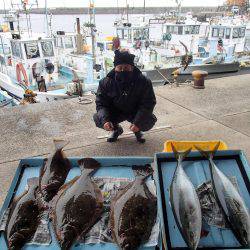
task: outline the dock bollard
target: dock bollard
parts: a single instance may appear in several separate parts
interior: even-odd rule
[[[193,70],[192,75],[194,79],[194,86],[192,87],[199,89],[204,89],[205,87],[204,83],[204,79],[207,75],[208,77],[208,73],[207,71],[197,70],[195,71],[194,72]]]

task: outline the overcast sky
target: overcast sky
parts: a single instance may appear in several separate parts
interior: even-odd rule
[[[89,4],[89,0],[47,0],[49,8],[50,7],[87,7]],[[182,0],[182,5],[185,6],[215,6],[222,5],[225,0]],[[97,7],[117,7],[117,1],[120,7],[124,7],[126,4],[126,0],[94,0],[96,8]],[[145,0],[146,2],[146,6],[150,7],[151,6],[176,6],[175,0]],[[144,0],[127,0],[129,6],[133,7],[143,6],[143,4]],[[10,5],[11,0],[5,0],[0,0],[1,5],[2,5],[4,1],[5,1],[7,7],[11,6]],[[39,7],[44,7],[44,4],[45,0],[38,0]],[[19,3],[22,1],[20,0],[12,0],[13,3]],[[29,0],[30,3],[35,2],[35,0]]]

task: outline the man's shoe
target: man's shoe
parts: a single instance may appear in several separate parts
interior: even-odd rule
[[[123,133],[123,130],[121,126],[118,126],[117,129],[115,129],[112,133],[110,137],[108,137],[107,142],[113,142],[117,141],[118,137]]]
[[[138,142],[141,143],[145,143],[146,139],[144,138],[143,137],[143,133],[140,131],[134,133]]]

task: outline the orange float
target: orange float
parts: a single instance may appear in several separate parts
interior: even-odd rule
[[[22,63],[18,63],[16,66],[16,71],[17,81],[20,83],[22,83],[22,80],[21,73],[24,79],[26,87],[27,86],[29,86],[29,83],[27,74]]]

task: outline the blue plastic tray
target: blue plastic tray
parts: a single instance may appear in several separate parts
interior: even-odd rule
[[[182,237],[175,220],[170,203],[169,196],[169,190],[173,176],[177,163],[173,153],[160,153],[155,155],[156,169],[155,173],[156,175],[155,179],[158,179],[157,186],[157,193],[161,195],[158,200],[159,210],[161,221],[163,242],[166,249],[185,249],[187,246]],[[250,169],[245,156],[242,151],[235,151],[228,150],[224,151],[218,151],[214,159],[217,166],[228,176],[236,176],[240,192],[246,203],[250,212],[250,186],[249,182],[250,178]],[[194,185],[196,187],[206,181],[211,180],[208,160],[202,157],[199,152],[191,152],[187,158],[183,162],[184,169]],[[216,227],[209,226],[209,233],[207,237],[201,238],[198,248],[233,249],[241,248],[230,229],[219,229]]]
[[[99,177],[108,177],[129,178],[133,179],[134,175],[131,166],[136,164],[140,164],[144,165],[153,162],[153,158],[137,157],[124,157],[110,158],[96,157],[95,159],[101,163],[102,167],[96,172],[94,176]],[[43,158],[34,158],[28,159],[21,160],[18,167],[10,188],[0,213],[0,221],[4,211],[8,208],[11,201],[14,197],[21,194],[24,190],[27,183],[27,179],[33,177],[39,177],[39,172],[43,162]],[[71,248],[73,249],[78,250],[100,250],[98,249],[107,250],[115,250],[119,248],[116,245],[111,243],[107,243],[103,244],[98,244],[86,245],[82,244]],[[52,234],[52,243],[48,246],[26,245],[22,250],[56,250],[60,248],[53,234],[53,230],[51,230]],[[69,158],[71,162],[73,167],[70,171],[67,177],[66,182],[70,180],[81,173],[76,161],[81,158]],[[3,233],[0,233],[0,250],[7,250],[7,248]],[[156,247],[148,247],[146,248],[140,248],[143,249],[152,250]],[[161,244],[159,239],[159,245]]]

